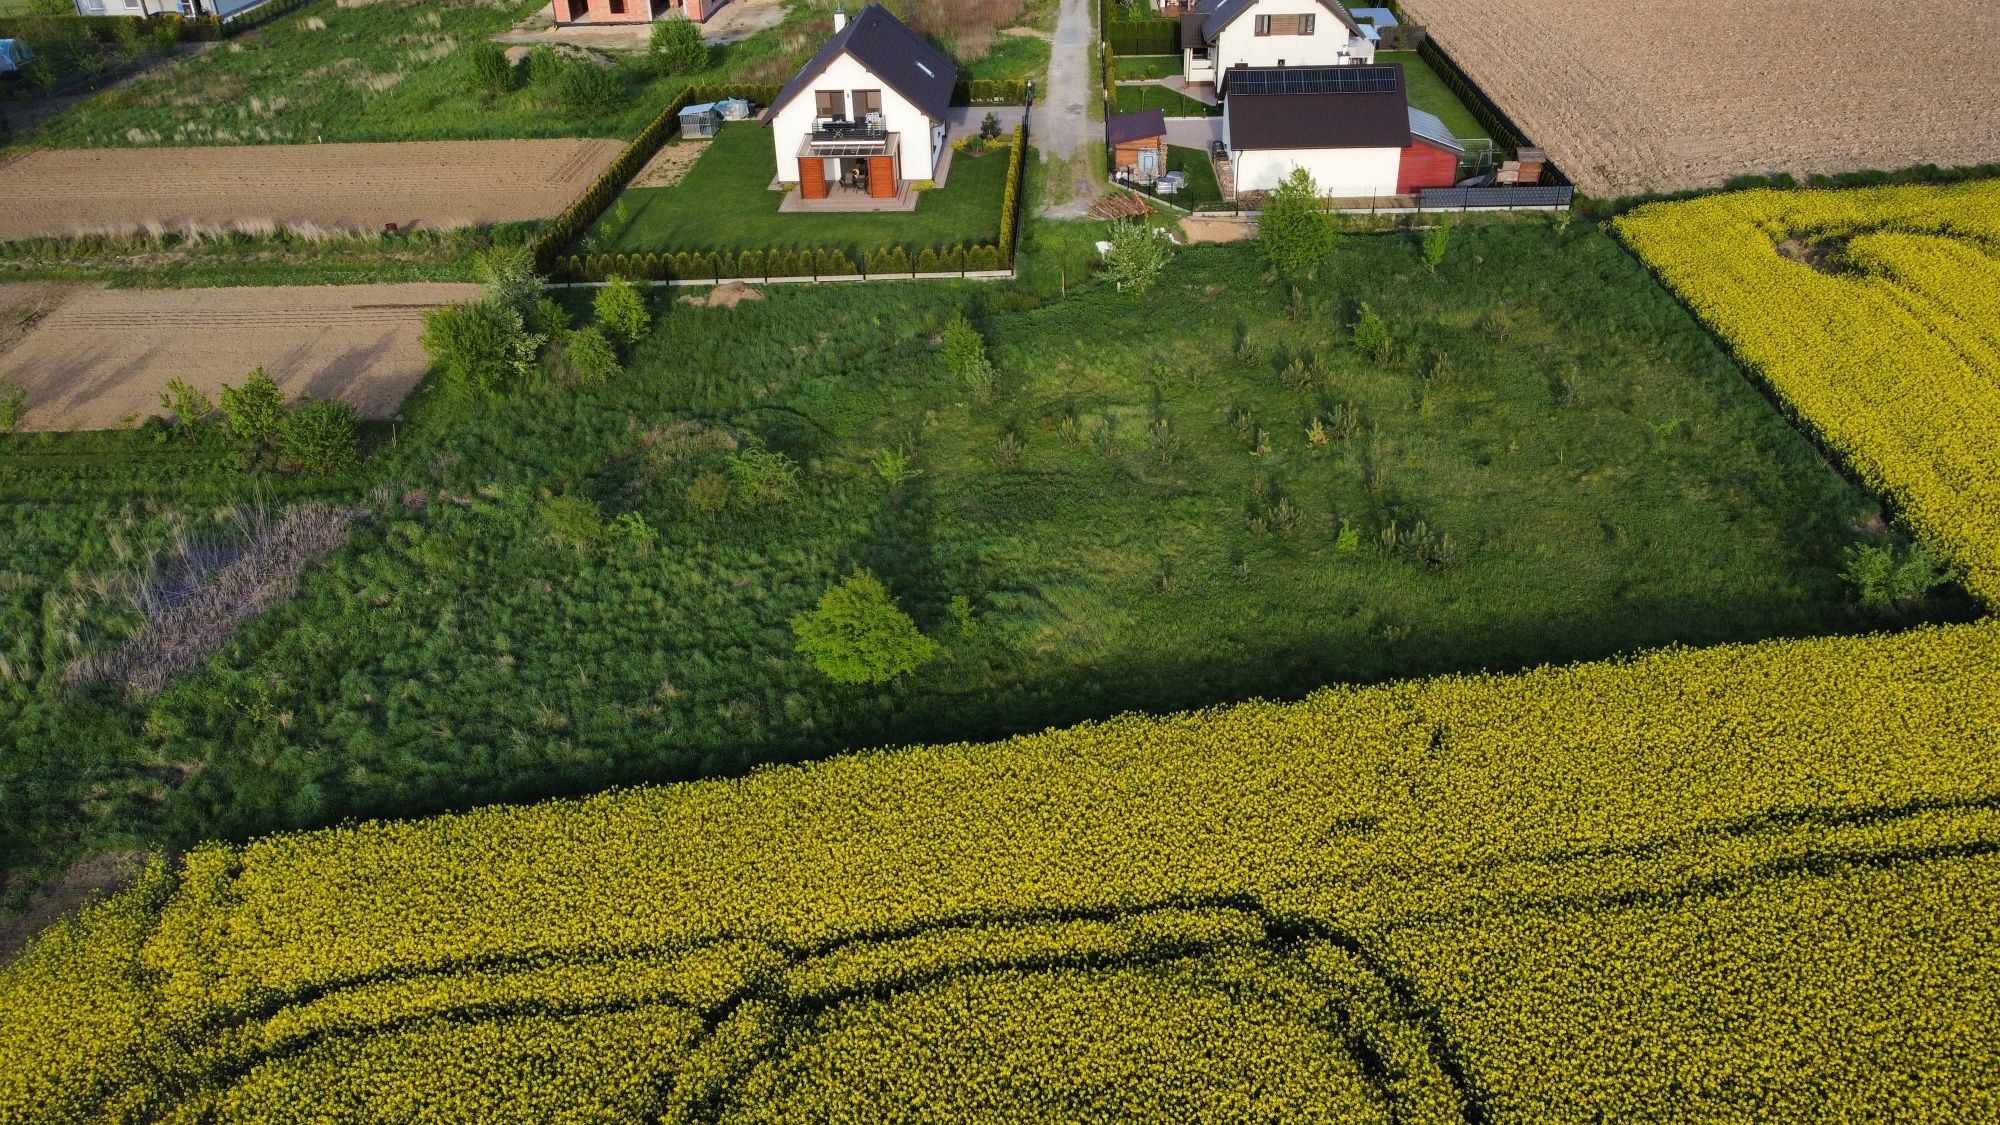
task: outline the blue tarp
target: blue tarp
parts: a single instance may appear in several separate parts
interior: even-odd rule
[[[17,39],[0,39],[0,73],[9,73],[18,71],[35,56]]]

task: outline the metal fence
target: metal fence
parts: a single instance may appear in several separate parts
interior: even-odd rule
[[[1439,210],[1512,209],[1561,209],[1571,206],[1574,189],[1570,185],[1552,186],[1478,187],[1470,188],[1426,188],[1419,191],[1419,208],[1426,211]]]

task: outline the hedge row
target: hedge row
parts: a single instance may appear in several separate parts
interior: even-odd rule
[[[557,274],[565,250],[591,227],[636,175],[678,128],[678,113],[688,105],[728,98],[741,98],[766,105],[779,93],[779,86],[739,83],[693,86],[683,89],[628,145],[588,189],[544,228],[533,246],[538,270],[546,274]]]
[[[998,245],[982,244],[968,247],[924,248],[913,256],[903,247],[865,253],[859,266],[845,250],[820,248],[730,251],[690,251],[655,253],[571,255],[558,264],[557,273],[571,280],[602,281],[614,278],[692,281],[773,278],[830,277],[862,275],[994,271],[1007,269],[1006,255]]]
[[[1025,120],[1016,126],[1012,140],[1008,171],[1003,198],[999,240],[999,248],[1007,261],[1011,262],[1016,245],[1018,216],[1027,145],[1027,125]]]
[[[1104,26],[1103,38],[1119,52],[1134,55],[1172,55],[1180,53],[1180,22],[1173,20],[1160,20],[1107,22]]]
[[[956,105],[990,104],[1007,105],[1021,105],[1026,99],[1026,80],[1020,79],[992,80],[958,81],[953,87],[952,103]]]

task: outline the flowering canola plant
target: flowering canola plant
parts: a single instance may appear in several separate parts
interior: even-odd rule
[[[1918,532],[1961,568],[1966,585],[1990,604],[2000,603],[2000,180],[1947,187],[1911,186],[1856,190],[1750,191],[1640,207],[1616,221],[1619,233],[1798,415],[1875,488],[1891,498]]]
[[[1170,717],[1131,717],[1005,741],[858,755],[716,781],[203,846],[43,936],[0,975],[0,1122],[385,1121],[875,1122],[890,1121],[1460,1122],[2000,1120],[2000,699],[2000,621],[1900,633],[1656,652],[1625,661],[1324,691],[1296,704],[1254,703]]]

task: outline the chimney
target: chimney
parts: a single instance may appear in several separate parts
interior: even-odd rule
[[[843,6],[836,6],[833,15],[833,29],[836,34],[846,27],[847,17]]]

